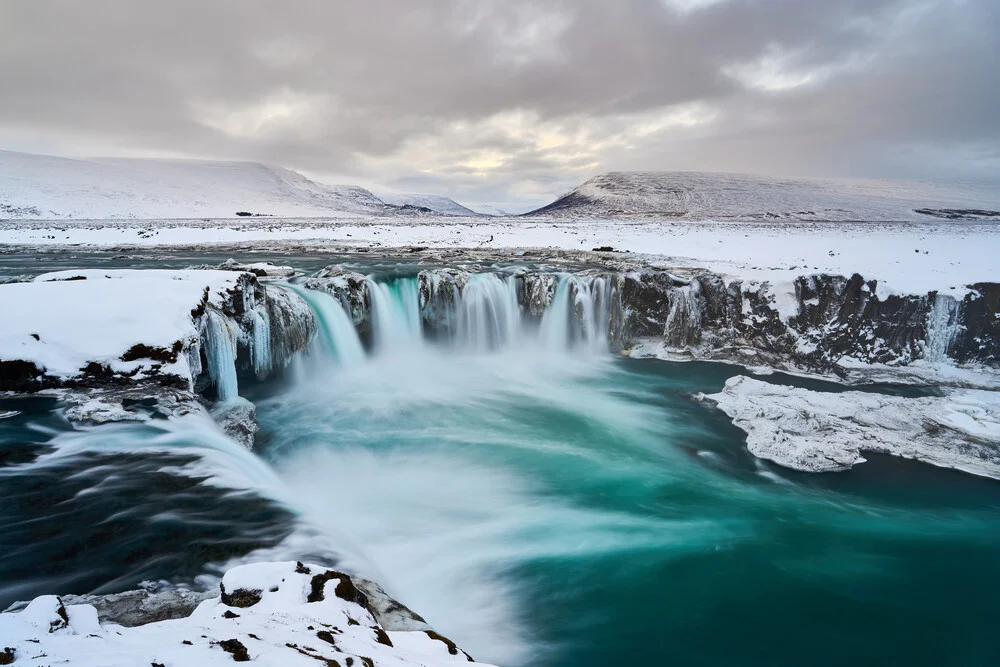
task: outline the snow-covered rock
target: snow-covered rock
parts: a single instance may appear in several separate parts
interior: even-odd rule
[[[914,398],[853,391],[838,393],[820,392],[769,383],[742,376],[729,378],[723,391],[706,397],[733,419],[734,424],[746,432],[748,449],[754,455],[793,469],[811,472],[842,471],[864,462],[863,453],[867,451],[887,454],[1000,479],[1000,392],[975,390],[949,390],[944,396]]]
[[[799,179],[771,178],[736,174],[677,172],[613,172],[593,177],[559,200],[526,215],[564,217],[597,217],[650,216],[692,220],[908,221],[931,220],[951,215],[965,219],[1000,219],[1000,193],[987,185],[928,183],[924,182]]]
[[[308,345],[317,328],[311,309],[298,296],[276,285],[262,286],[253,273],[232,271],[174,270],[111,270],[87,269],[44,274],[30,283],[0,284],[0,310],[6,317],[0,336],[0,390],[27,391],[67,387],[105,390],[157,386],[189,391],[213,383],[221,400],[235,398],[238,362],[262,378]],[[96,416],[90,421],[105,421],[130,417],[114,408],[106,394],[74,401],[77,413]]]
[[[242,263],[230,258],[224,262],[214,265],[200,265],[188,267],[193,270],[226,270],[253,273],[259,280],[272,279],[284,279],[292,277],[299,272],[291,266],[279,266],[269,262],[260,262]]]
[[[0,356],[4,369],[0,389],[18,389],[16,379],[8,374],[16,362],[35,367],[24,371],[39,387],[74,383],[87,384],[117,377],[138,381],[157,375],[166,384],[189,386],[193,378],[188,352],[200,338],[195,320],[209,307],[218,308],[250,278],[245,274],[221,271],[105,270],[88,269],[43,274],[30,283],[17,283],[0,286],[0,312],[4,312],[4,325],[0,333]]]
[[[47,665],[65,663],[87,667],[110,667],[142,665],[192,665],[227,664],[229,660],[281,667],[336,665],[343,667],[432,667],[476,663],[451,641],[429,629],[393,630],[379,620],[378,610],[349,576],[320,566],[291,562],[247,564],[228,571],[222,581],[222,596],[203,600],[189,616],[128,627],[99,621],[97,609],[89,604],[70,604],[54,595],[38,597],[16,612],[0,614],[0,638],[17,665]],[[132,594],[125,600],[116,600],[118,620],[143,620],[135,614],[158,616],[157,601],[176,611],[179,600]]]

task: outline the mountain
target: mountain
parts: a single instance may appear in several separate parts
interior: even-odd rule
[[[438,214],[453,216],[480,216],[484,214],[472,210],[447,197],[436,195],[414,194],[380,194],[379,198],[387,204],[400,207],[407,206],[425,209]]]
[[[1000,219],[1000,189],[983,184],[904,181],[785,179],[721,173],[665,172],[612,172],[592,178],[555,202],[531,212],[526,216],[605,218],[637,216],[701,220],[775,220],[892,221],[948,219]]]
[[[385,203],[367,190],[354,186],[326,186],[288,169],[250,162],[115,158],[101,159],[75,159],[0,151],[0,218],[49,219],[96,219],[229,218],[242,214],[290,217],[328,217],[397,214],[401,209]]]

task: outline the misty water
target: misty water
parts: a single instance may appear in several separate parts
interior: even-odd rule
[[[149,580],[193,587],[211,586],[226,564],[263,559],[306,559],[331,564],[371,577],[479,660],[508,665],[826,665],[861,664],[982,665],[994,661],[1000,591],[1000,483],[877,455],[848,474],[812,475],[789,472],[748,455],[743,434],[719,411],[693,396],[720,390],[727,378],[747,371],[730,365],[621,359],[602,346],[600,298],[583,324],[574,324],[564,283],[543,321],[528,326],[520,319],[502,278],[481,276],[472,287],[481,296],[455,309],[456,328],[445,339],[427,337],[416,322],[414,282],[404,268],[374,274],[372,340],[359,339],[348,316],[332,297],[296,286],[322,323],[311,351],[266,382],[240,377],[240,394],[256,402],[261,431],[252,454],[224,436],[206,416],[74,429],[62,419],[54,398],[5,398],[0,404],[0,605],[44,593],[112,592]],[[844,389],[831,383],[774,375],[760,379],[831,391]],[[934,390],[873,386],[870,390],[917,394]]]

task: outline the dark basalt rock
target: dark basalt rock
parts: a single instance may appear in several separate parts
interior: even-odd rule
[[[332,569],[312,577],[310,585],[310,592],[307,598],[307,602],[318,602],[325,599],[324,589],[327,582],[333,579],[338,579],[338,583],[335,589],[335,595],[343,600],[357,604],[371,613],[369,602],[367,596],[359,590],[350,577],[343,573]]]
[[[237,639],[230,639],[228,640],[220,641],[219,645],[223,650],[232,655],[234,661],[239,662],[249,661],[250,659],[247,648]]]
[[[1000,357],[1000,283],[977,283],[970,286],[972,291],[959,303],[958,316],[959,327],[953,345],[953,356],[960,362],[974,361],[996,366]]]
[[[250,607],[261,601],[263,591],[259,589],[237,589],[231,592],[227,592],[224,585],[220,583],[221,597],[223,604],[233,607],[243,608]]]
[[[32,392],[47,388],[58,386],[58,382],[55,378],[47,377],[41,369],[31,362],[20,360],[0,360],[0,391],[27,392]]]
[[[464,655],[469,662],[474,662],[473,658],[468,654],[462,650],[451,640],[432,630],[428,630],[424,633],[433,640],[440,641],[446,645],[450,654],[456,656],[460,654]]]

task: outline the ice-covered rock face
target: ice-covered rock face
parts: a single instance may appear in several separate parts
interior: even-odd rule
[[[0,390],[27,392],[43,389],[70,388],[84,392],[70,399],[69,418],[97,422],[144,418],[144,413],[125,408],[123,402],[161,394],[172,404],[177,403],[177,393],[213,384],[217,398],[228,401],[238,396],[238,371],[244,369],[262,377],[287,364],[295,353],[306,348],[316,332],[316,320],[306,302],[278,285],[262,285],[251,272],[196,270],[80,270],[41,275],[32,282],[0,285],[0,308],[8,317],[0,334]]]
[[[304,285],[308,289],[327,292],[341,303],[348,312],[355,326],[361,326],[368,321],[370,306],[370,298],[368,292],[367,277],[357,272],[346,271],[338,266],[330,266],[319,271],[314,278],[307,280]]]
[[[152,664],[175,665],[225,664],[232,660],[279,667],[297,664],[322,664],[360,667],[386,665],[431,667],[476,664],[454,643],[430,629],[414,614],[403,619],[406,607],[392,600],[369,582],[354,581],[349,575],[316,565],[290,562],[248,564],[229,570],[221,581],[221,597],[203,598],[190,616],[178,617],[203,596],[129,593],[99,598],[62,599],[53,595],[43,596],[0,616],[0,636],[16,662],[43,654],[45,664],[67,663],[89,667],[111,667]],[[97,608],[104,609],[104,621],[127,620],[131,627],[101,625]],[[375,592],[375,600],[364,591]]]
[[[541,318],[551,303],[555,293],[556,283],[556,275],[542,273],[530,273],[524,275],[522,279],[523,288],[519,296],[520,303],[525,306],[527,311],[532,317]]]
[[[878,282],[855,276],[812,275],[800,277],[790,284],[727,282],[717,274],[701,273],[684,282],[666,271],[625,275],[622,289],[626,341],[653,341],[667,351],[704,359],[727,359],[810,371],[837,372],[840,360],[849,359],[862,364],[905,364],[922,359],[930,361],[976,361],[995,366],[1000,362],[999,290],[993,285],[977,285],[961,303],[948,296],[880,294]]]

